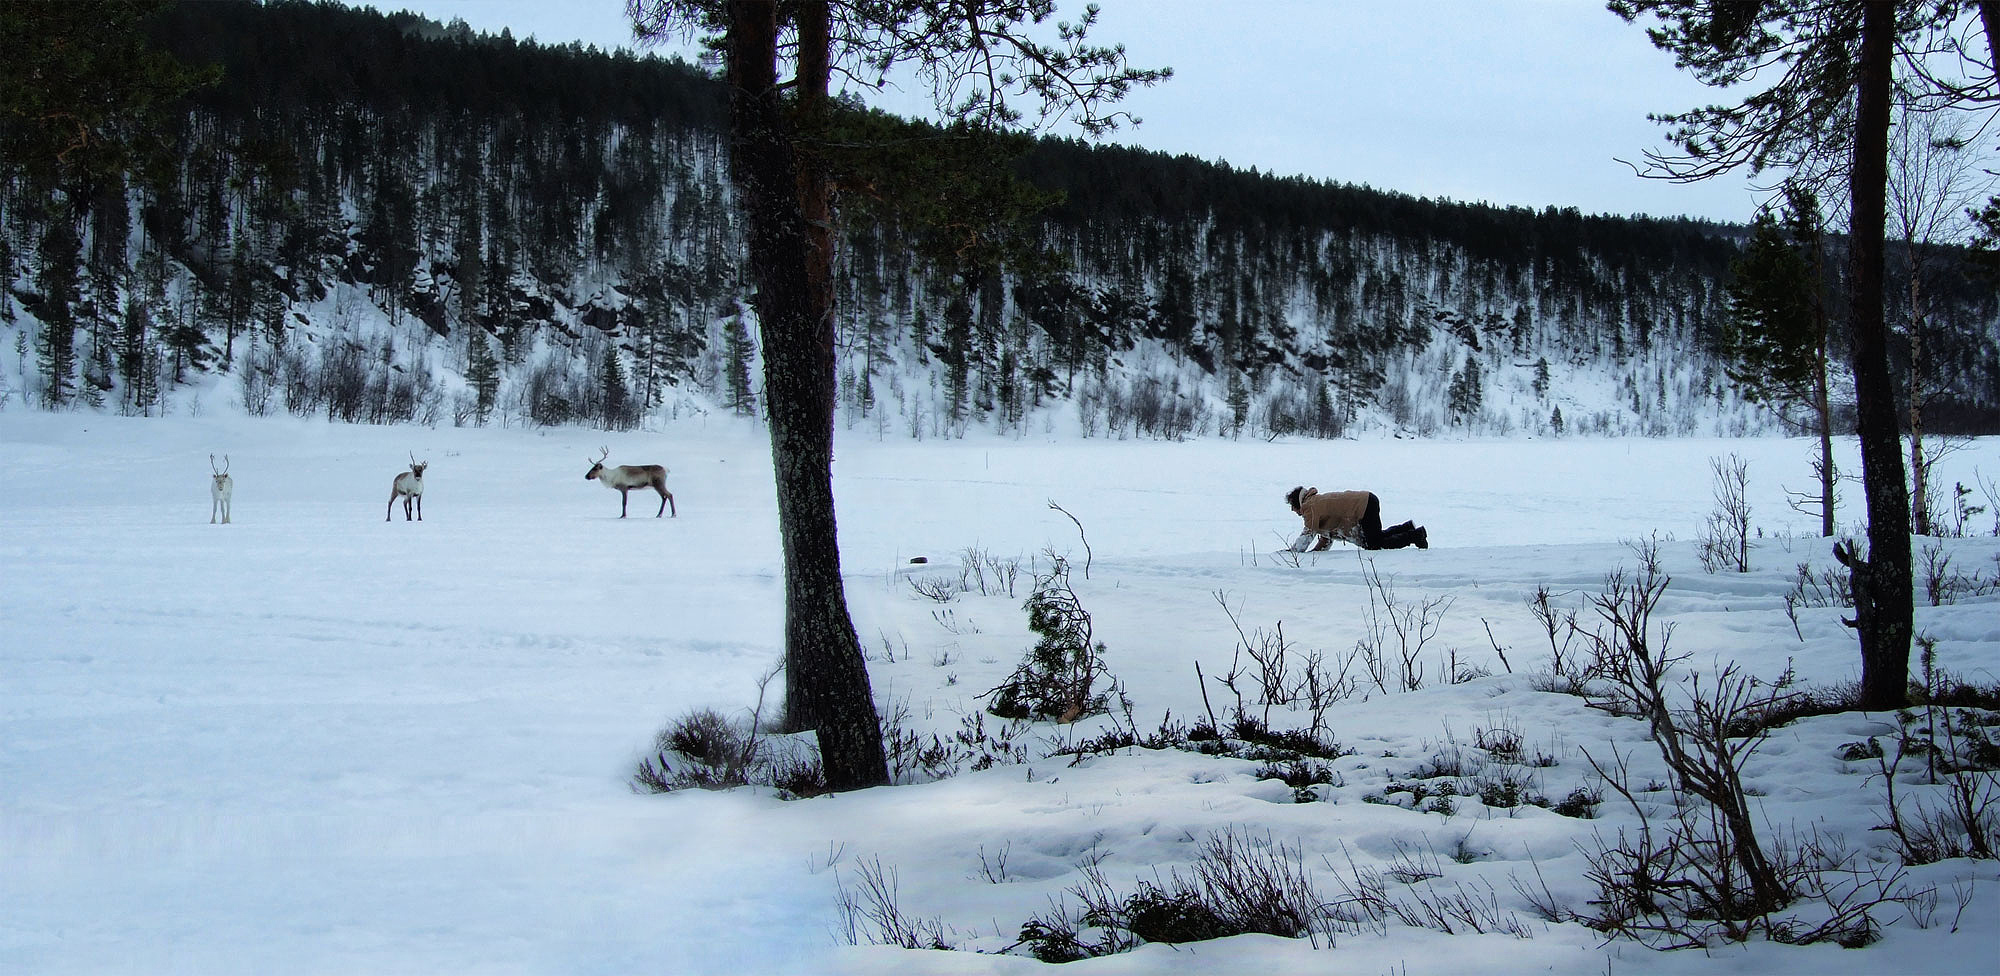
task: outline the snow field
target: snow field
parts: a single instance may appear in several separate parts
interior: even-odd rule
[[[1186,867],[1209,832],[1235,829],[1299,848],[1322,894],[1338,895],[1341,872],[1434,855],[1443,886],[1488,893],[1534,935],[1446,935],[1396,926],[1324,948],[1261,936],[1079,962],[1087,973],[1347,970],[1377,972],[1980,972],[1989,959],[1973,945],[2000,923],[2000,873],[1991,863],[1945,862],[1911,871],[1912,881],[1943,886],[1977,882],[1957,935],[1890,917],[1884,942],[1863,951],[1759,945],[1665,956],[1536,919],[1510,882],[1538,870],[1559,897],[1588,899],[1578,844],[1634,821],[1609,793],[1596,821],[1458,798],[1450,816],[1365,801],[1442,752],[1505,728],[1556,764],[1522,769],[1551,800],[1594,781],[1582,751],[1627,753],[1639,778],[1662,773],[1643,726],[1533,688],[1549,654],[1525,601],[1542,585],[1573,610],[1634,554],[1625,541],[1657,534],[1672,583],[1659,612],[1696,668],[1732,661],[1769,678],[1791,663],[1810,684],[1851,680],[1859,658],[1836,609],[1801,610],[1799,639],[1781,604],[1798,563],[1831,564],[1813,519],[1787,510],[1782,491],[1809,481],[1805,440],[1667,440],[1220,442],[977,439],[913,442],[842,431],[834,470],[849,598],[880,702],[906,712],[915,731],[950,735],[1033,644],[1021,608],[1045,549],[1062,554],[1142,730],[1204,712],[1193,664],[1213,678],[1228,670],[1237,636],[1217,593],[1248,632],[1279,625],[1294,646],[1343,656],[1361,636],[1370,594],[1353,549],[1274,559],[1298,529],[1280,496],[1293,484],[1376,490],[1386,520],[1427,524],[1434,548],[1369,554],[1400,602],[1446,599],[1422,691],[1357,698],[1328,711],[1340,780],[1307,805],[1245,761],[1138,749],[1071,765],[1042,744],[1096,734],[1104,720],[1032,730],[1034,760],[936,782],[791,803],[758,791],[635,796],[625,779],[662,724],[698,706],[742,714],[781,649],[782,583],[767,443],[757,429],[718,419],[646,433],[352,427],[233,417],[155,419],[0,412],[0,971],[37,973],[1016,972],[1041,966],[1029,959],[846,946],[835,897],[865,861],[895,870],[904,911],[940,920],[964,947],[996,950],[1079,879],[1078,860],[1095,856],[1118,891]],[[1846,714],[1806,720],[1777,732],[1749,768],[1767,820],[1840,835],[1849,848],[1882,856],[1879,787],[1838,746],[1894,729],[1891,715]],[[1753,526],[1763,531],[1749,575],[1703,574],[1691,543],[1711,505],[1707,458],[1736,452],[1749,459]],[[2000,622],[1993,598],[1918,611],[1948,669],[1993,682]],[[602,443],[615,463],[665,463],[681,516],[616,518],[617,496],[582,477]],[[909,581],[957,575],[969,550],[1021,566],[1014,593],[927,599]],[[410,451],[429,462],[423,524],[379,518]],[[207,525],[208,453],[232,455],[235,524]],[[1947,460],[1945,482],[2000,476],[2000,441],[1983,440]],[[2000,543],[1988,536],[1947,542],[1956,569],[1994,574]],[[1494,675],[1454,686],[1435,683],[1450,651]],[[1304,727],[1307,716],[1273,708],[1273,727]],[[1211,681],[1218,713],[1234,703]]]

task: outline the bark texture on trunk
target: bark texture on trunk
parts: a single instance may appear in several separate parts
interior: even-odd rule
[[[1907,705],[1908,657],[1913,627],[1913,602],[1909,496],[1900,448],[1900,429],[1888,367],[1884,302],[1884,254],[1888,144],[1895,7],[1888,3],[1867,3],[1864,8],[1858,83],[1858,109],[1851,186],[1850,235],[1850,317],[1863,480],[1869,523],[1867,556],[1849,551],[1841,558],[1850,568],[1862,662],[1862,708],[1885,709]]]
[[[835,382],[831,297],[825,272],[830,265],[830,232],[822,194],[816,201],[801,189],[822,180],[801,168],[777,80],[777,5],[765,0],[730,0],[728,57],[733,177],[742,195],[765,365],[766,392],[786,584],[785,665],[788,718],[792,727],[816,730],[828,784],[837,791],[887,783],[887,769],[865,661],[845,601],[837,544],[831,476]],[[806,4],[818,10],[823,38],[825,4]]]

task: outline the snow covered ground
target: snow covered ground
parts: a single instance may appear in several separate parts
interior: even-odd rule
[[[1557,895],[1589,898],[1579,844],[1634,822],[1612,797],[1593,821],[1461,798],[1449,816],[1362,801],[1451,745],[1506,728],[1556,762],[1531,773],[1551,798],[1595,782],[1582,749],[1628,751],[1640,777],[1662,769],[1641,725],[1532,687],[1549,655],[1526,601],[1543,584],[1574,609],[1656,532],[1673,582],[1660,609],[1695,667],[1731,661],[1769,678],[1792,662],[1809,684],[1852,680],[1859,656],[1835,609],[1802,610],[1798,636],[1781,603],[1800,562],[1831,564],[1812,520],[1785,507],[1783,488],[1808,488],[1808,442],[1683,440],[1156,442],[982,439],[913,442],[842,432],[835,476],[848,591],[879,699],[923,732],[953,732],[1032,643],[1021,604],[1044,549],[1062,553],[1142,730],[1204,712],[1194,668],[1225,673],[1238,638],[1218,594],[1247,630],[1277,626],[1298,646],[1344,655],[1362,637],[1369,592],[1351,548],[1290,561],[1271,557],[1298,529],[1280,496],[1294,484],[1376,490],[1388,520],[1426,523],[1434,548],[1370,554],[1402,602],[1448,598],[1422,690],[1357,698],[1327,713],[1333,738],[1352,748],[1324,802],[1302,804],[1248,761],[1134,749],[1072,765],[1044,749],[1104,727],[1036,728],[1031,762],[830,798],[783,802],[766,791],[635,795],[627,779],[663,724],[697,706],[741,713],[780,652],[781,576],[767,443],[755,428],[713,419],[650,433],[380,428],[220,416],[145,420],[13,410],[0,414],[0,971],[15,973],[513,973],[1018,972],[1044,965],[1026,958],[848,946],[835,896],[868,863],[894,870],[904,911],[940,922],[961,947],[997,950],[1077,881],[1087,856],[1120,891],[1188,865],[1203,837],[1230,829],[1300,848],[1322,889],[1336,892],[1341,869],[1432,851],[1445,884],[1487,892],[1532,935],[1447,935],[1398,925],[1320,945],[1256,935],[1084,961],[1078,972],[1671,973],[1990,972],[2000,919],[2000,864],[1952,860],[1911,871],[1946,894],[1930,929],[1888,908],[1884,940],[1865,950],[1752,944],[1665,955],[1536,918],[1510,882],[1539,870]],[[1818,830],[1884,859],[1879,780],[1837,747],[1895,727],[1889,714],[1812,718],[1778,730],[1748,770],[1770,824]],[[1712,505],[1708,458],[1746,457],[1756,546],[1749,575],[1703,573],[1691,543]],[[1918,612],[1946,667],[1983,683],[2000,677],[2000,616],[1992,596]],[[666,463],[680,517],[616,519],[617,497],[581,477],[606,442],[614,463]],[[930,601],[909,580],[956,575],[968,549],[1022,565],[1016,592]],[[429,461],[423,523],[379,518],[408,452]],[[1944,482],[2000,479],[2000,440],[1984,439],[1944,461]],[[234,524],[208,525],[208,453],[232,457]],[[1954,568],[1993,575],[2000,539],[1949,540]],[[1435,680],[1449,653],[1494,675],[1454,685]],[[1303,727],[1306,717],[1276,709],[1273,726]]]

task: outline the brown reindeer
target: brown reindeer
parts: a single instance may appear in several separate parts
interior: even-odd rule
[[[621,495],[621,519],[626,517],[630,489],[649,487],[657,491],[662,500],[660,510],[656,514],[656,518],[674,506],[674,496],[667,490],[665,479],[669,470],[660,465],[625,465],[606,467],[604,463],[610,450],[605,446],[601,457],[595,460],[585,476],[586,480],[598,480],[607,488],[618,490]],[[677,518],[677,506],[672,514]]]
[[[385,516],[385,521],[391,520],[394,505],[398,497],[402,499],[405,507],[406,521],[411,520],[412,503],[414,502],[416,520],[422,520],[421,511],[421,498],[424,490],[423,477],[428,462],[417,462],[412,452],[409,471],[398,474],[392,484],[392,491]]]

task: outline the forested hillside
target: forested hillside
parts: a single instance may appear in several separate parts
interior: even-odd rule
[[[221,64],[224,80],[190,99],[164,172],[132,172],[81,201],[79,222],[51,217],[48,188],[14,177],[0,197],[0,401],[158,414],[219,396],[255,415],[284,411],[358,422],[589,424],[620,428],[697,411],[756,412],[759,370],[730,188],[720,89],[689,64],[483,36],[418,19],[307,2],[177,4],[154,24],[156,44],[188,62]],[[1713,352],[1743,229],[1690,221],[1492,208],[1231,168],[1191,158],[1049,138],[1014,161],[1022,177],[1062,198],[1040,218],[1036,241],[1059,260],[967,272],[931,265],[891,221],[858,215],[845,224],[839,296],[842,418],[883,436],[956,436],[970,429],[1105,436],[1330,436],[1373,427],[1411,433],[1733,434],[1772,426],[1772,415],[1735,394]],[[1970,424],[2000,408],[1999,313],[1992,290],[1949,271],[1922,291],[1935,301],[1924,346],[1943,372],[1946,411]]]

